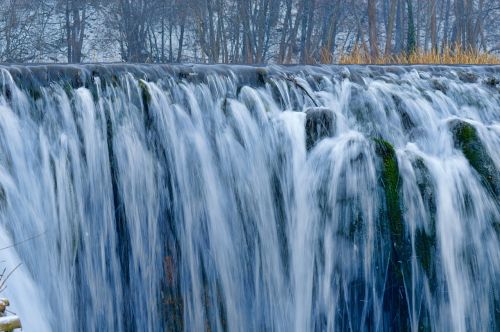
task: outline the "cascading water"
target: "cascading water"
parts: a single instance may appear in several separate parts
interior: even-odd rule
[[[5,292],[28,331],[366,331],[496,331],[500,327],[500,67],[284,67],[89,65],[81,66],[0,66],[0,248],[19,241],[19,245],[0,251],[7,269],[22,261],[23,265],[9,280]]]

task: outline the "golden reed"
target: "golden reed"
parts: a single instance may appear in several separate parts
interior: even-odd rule
[[[338,58],[338,64],[406,64],[410,65],[417,64],[447,64],[451,65],[456,64],[500,64],[500,56],[493,54],[481,52],[471,49],[464,49],[458,45],[455,47],[447,47],[441,51],[437,52],[418,50],[409,54],[389,55],[382,55],[376,58],[372,58],[366,48],[354,47],[351,53],[345,54],[341,54]],[[325,52],[321,52],[321,63],[333,63],[333,56]]]

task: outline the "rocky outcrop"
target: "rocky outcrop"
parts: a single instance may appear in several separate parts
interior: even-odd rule
[[[455,148],[461,150],[465,157],[473,168],[477,171],[483,183],[493,194],[497,199],[500,198],[500,171],[496,166],[494,162],[488,153],[486,148],[478,135],[476,128],[471,124],[461,120],[456,119],[448,123],[453,137]]]
[[[307,150],[311,149],[321,140],[327,137],[333,137],[335,132],[335,123],[336,117],[334,112],[327,108],[315,107],[313,108],[309,108],[306,112],[306,123],[305,127],[306,131],[306,146]]]
[[[403,331],[409,329],[410,325],[408,307],[408,298],[406,292],[406,284],[410,284],[411,272],[411,268],[410,264],[411,258],[411,251],[410,242],[404,225],[399,196],[402,183],[396,153],[394,147],[388,142],[382,139],[375,139],[375,151],[380,160],[380,180],[384,193],[385,206],[380,213],[379,228],[382,232],[387,234],[390,240],[389,257],[389,262],[387,270],[386,285],[386,290],[384,294],[384,310],[392,319],[392,328]]]
[[[17,329],[21,329],[22,327],[20,319],[17,315],[6,315],[5,310],[6,312],[6,306],[7,308],[10,304],[9,300],[5,298],[1,298],[3,299],[0,299],[0,332],[9,332],[13,331]]]

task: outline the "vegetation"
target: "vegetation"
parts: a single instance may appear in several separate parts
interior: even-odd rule
[[[440,53],[419,49],[409,54],[404,53],[398,54],[383,55],[375,58],[371,57],[367,50],[356,46],[351,53],[339,55],[339,64],[447,64],[451,65],[456,64],[500,64],[500,56],[494,54],[477,51],[473,49],[464,49],[458,45],[454,47],[445,47]]]
[[[165,63],[180,62],[215,63],[310,63],[403,63],[498,63],[498,58],[491,54],[500,54],[500,25],[497,24],[500,16],[499,0],[218,0],[0,0],[0,62],[66,62],[70,63],[112,61]],[[451,53],[447,51],[447,45],[462,45]]]
[[[395,151],[392,145],[386,141],[381,139],[376,139],[376,153],[382,160],[382,181],[385,193],[387,213],[387,217],[391,234],[394,238],[395,244],[399,249],[402,246],[404,230],[399,200],[399,191],[400,179],[397,159]]]
[[[411,278],[411,269],[410,265],[411,255],[411,250],[404,225],[399,196],[402,181],[400,176],[398,163],[396,153],[394,147],[388,142],[382,139],[374,139],[375,151],[381,162],[381,173],[380,180],[385,196],[385,211],[382,212],[380,221],[383,225],[382,229],[386,229],[386,222],[388,227],[390,242],[389,255],[389,259],[387,271],[387,285],[390,285],[384,294],[384,311],[389,313],[393,320],[392,324],[395,329],[403,331],[409,330],[408,311],[407,305],[406,284]]]
[[[477,172],[479,174],[485,185],[496,197],[500,197],[500,178],[498,170],[478,135],[476,128],[470,124],[466,122],[458,120],[454,120],[450,125],[451,130],[456,148],[460,149],[470,164]]]
[[[17,329],[22,328],[21,321],[17,315],[12,315],[10,311],[6,308],[11,305],[9,300],[5,298],[0,298],[0,332],[11,332]],[[0,294],[7,287],[6,284],[7,281],[12,274],[20,265],[20,263],[11,271],[6,275],[6,267],[0,274]]]

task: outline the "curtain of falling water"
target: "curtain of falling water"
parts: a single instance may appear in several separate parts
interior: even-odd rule
[[[24,263],[9,280],[5,292],[28,331],[269,331],[320,331],[407,330],[494,331],[500,328],[500,104],[499,67],[429,68],[296,67],[292,68],[197,67],[187,74],[158,67],[130,66],[94,70],[89,66],[65,68],[42,68],[43,73],[57,72],[64,75],[38,79],[40,68],[0,67],[0,248],[36,236],[0,253],[7,268]]]

